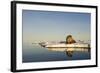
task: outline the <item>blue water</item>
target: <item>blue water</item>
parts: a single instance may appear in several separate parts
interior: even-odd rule
[[[70,53],[70,52],[65,53],[67,52],[65,52],[51,51],[46,48],[42,47],[37,44],[32,44],[28,45],[27,43],[27,45],[23,44],[22,53],[22,59],[23,63],[34,62],[40,62],[55,61],[62,61],[67,60],[65,61],[70,60],[82,60],[91,59],[91,56],[90,51],[74,51]]]

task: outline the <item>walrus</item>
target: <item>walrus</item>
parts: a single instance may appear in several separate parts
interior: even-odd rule
[[[77,42],[72,38],[72,35],[68,35],[66,38],[66,44],[70,44],[75,43]]]

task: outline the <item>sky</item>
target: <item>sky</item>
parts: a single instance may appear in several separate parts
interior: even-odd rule
[[[23,10],[22,16],[23,36],[23,42],[26,43],[38,42],[49,41],[65,41],[67,35],[70,35],[68,34],[72,35],[75,40],[90,40],[91,26],[91,14],[89,13],[85,13],[69,12],[64,12],[48,11],[44,11],[28,10]]]

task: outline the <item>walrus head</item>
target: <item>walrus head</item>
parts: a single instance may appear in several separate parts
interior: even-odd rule
[[[68,35],[66,38],[66,43],[69,44],[76,43],[76,42],[72,37],[72,35]]]

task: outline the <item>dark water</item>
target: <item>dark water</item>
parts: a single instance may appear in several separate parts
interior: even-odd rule
[[[22,60],[24,63],[33,62],[40,62],[55,61],[62,61],[67,60],[65,61],[70,60],[83,60],[90,59],[91,58],[90,51],[78,51],[66,52],[52,51],[51,51],[46,48],[42,47],[37,44],[38,45],[34,44],[36,45],[32,44],[28,45],[23,44],[22,55]]]

